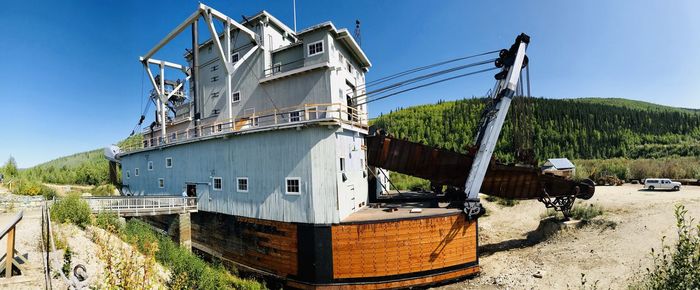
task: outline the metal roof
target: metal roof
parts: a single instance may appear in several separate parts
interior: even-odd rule
[[[549,159],[545,162],[543,166],[546,167],[554,167],[558,169],[570,169],[575,168],[575,166],[569,159],[565,158],[551,158],[553,159]]]

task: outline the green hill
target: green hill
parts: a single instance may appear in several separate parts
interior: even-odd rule
[[[40,164],[28,169],[22,170],[22,175],[33,180],[40,180],[47,183],[93,185],[103,184],[109,182],[108,162],[104,157],[102,148],[89,151],[83,152],[59,158]],[[126,142],[141,142],[141,136],[134,136],[118,143],[120,145]]]
[[[528,126],[518,126],[518,132],[528,129],[532,131],[532,143],[536,159],[540,161],[554,157],[566,157],[572,159],[602,159],[618,157],[631,158],[655,158],[671,156],[698,156],[700,152],[700,114],[696,110],[676,108],[623,99],[558,99],[531,98],[515,100],[497,146],[496,157],[505,162],[513,162],[514,112],[527,120]],[[465,153],[474,140],[475,130],[485,103],[485,99],[465,99],[456,101],[400,109],[374,119],[373,124],[400,138],[458,151]]]

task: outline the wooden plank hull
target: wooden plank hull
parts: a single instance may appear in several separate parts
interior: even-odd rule
[[[468,222],[461,212],[440,215],[388,220],[375,220],[327,225],[291,223],[254,219],[208,212],[198,212],[191,215],[193,247],[232,265],[257,271],[283,279],[289,287],[309,289],[331,288],[336,289],[376,289],[399,288],[446,282],[479,273],[477,246],[477,221]]]

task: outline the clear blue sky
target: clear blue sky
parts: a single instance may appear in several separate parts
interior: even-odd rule
[[[519,32],[526,32],[533,37],[529,50],[533,95],[560,98],[597,96],[635,99],[675,106],[700,108],[700,59],[696,52],[700,46],[700,1],[557,1],[325,1],[297,0],[298,25],[299,29],[328,20],[353,31],[355,18],[362,20],[362,46],[374,65],[367,77],[370,80],[416,66],[483,51],[508,47]],[[138,58],[196,9],[197,1],[4,1],[0,14],[0,159],[3,163],[12,154],[23,168],[65,155],[102,147],[122,139],[129,134],[140,114],[142,98],[141,88],[143,73]],[[371,116],[400,107],[481,95],[494,83],[489,75],[479,78],[460,80],[420,90],[370,105]],[[237,19],[265,9],[292,27],[292,0],[278,1],[209,1],[205,3]],[[171,50],[170,55],[181,55],[182,49]]]

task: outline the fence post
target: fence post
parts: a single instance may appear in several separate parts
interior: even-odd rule
[[[15,226],[14,224],[10,230],[9,230],[7,238],[6,266],[5,267],[6,274],[6,278],[10,278],[12,275],[12,270],[14,258],[14,254],[15,234]]]

